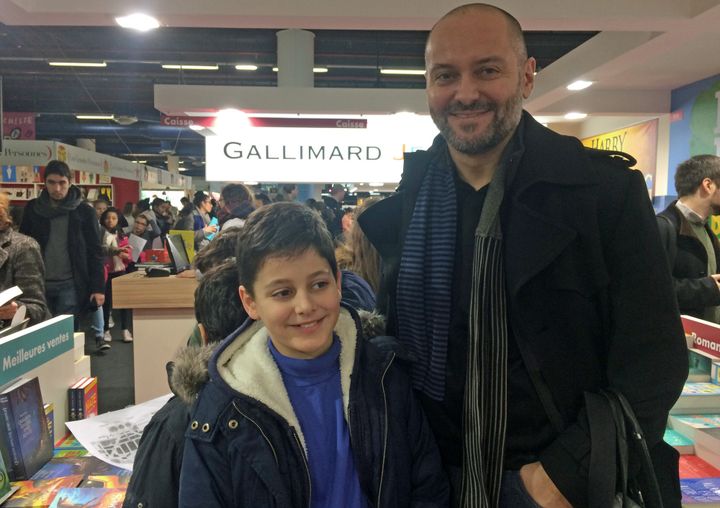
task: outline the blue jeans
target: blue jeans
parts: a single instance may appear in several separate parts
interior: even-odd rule
[[[105,324],[103,308],[99,307],[93,312],[91,312],[91,327],[94,333],[95,339],[98,340],[102,339],[104,330],[104,324]]]
[[[70,314],[77,317],[79,309],[75,285],[73,280],[59,282],[51,281],[46,281],[46,297],[49,310],[53,317],[63,314]]]
[[[526,490],[518,471],[504,471],[502,480],[499,506],[502,508],[539,508],[540,506],[530,496]]]

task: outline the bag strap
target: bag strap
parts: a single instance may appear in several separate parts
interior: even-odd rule
[[[640,462],[640,466],[641,484],[643,487],[641,494],[647,507],[663,508],[663,503],[662,498],[647,444],[641,427],[629,403],[622,393],[610,387],[607,392],[612,393],[616,398],[623,412],[626,424],[629,428],[628,438],[629,442],[636,452],[635,455]]]
[[[609,400],[601,394],[585,392],[584,396],[590,433],[591,443],[588,489],[589,508],[606,508],[612,506],[616,493],[616,444],[617,440],[616,423],[613,417]]]

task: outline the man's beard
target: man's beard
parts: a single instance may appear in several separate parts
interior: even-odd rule
[[[451,103],[441,111],[431,110],[431,117],[447,143],[459,152],[469,155],[478,155],[488,152],[497,146],[513,132],[520,120],[522,113],[522,94],[519,88],[518,93],[502,104],[482,98],[470,104],[462,104],[456,101]],[[475,124],[470,123],[462,129],[465,134],[475,134],[469,138],[458,136],[448,122],[448,117],[453,113],[475,110],[493,112],[493,119],[484,132],[475,132],[480,128]]]

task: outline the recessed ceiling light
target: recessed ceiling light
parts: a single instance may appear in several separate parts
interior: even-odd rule
[[[102,62],[82,61],[73,62],[71,61],[50,61],[47,63],[51,66],[72,67],[107,67],[107,63],[103,61]]]
[[[585,89],[591,86],[593,83],[592,81],[578,80],[566,86],[568,87],[566,88],[571,91],[577,91]]]
[[[201,125],[197,124],[190,124],[188,127],[192,130],[196,131],[200,131],[204,130],[205,127]]]
[[[212,70],[214,71],[219,69],[219,65],[210,65],[178,64],[163,64],[162,67],[163,69],[178,70]]]
[[[115,115],[110,114],[75,114],[76,119],[83,120],[113,120]]]
[[[320,67],[314,67],[313,70],[314,73],[326,73],[328,72],[328,68]]]
[[[126,28],[144,32],[158,28],[160,26],[159,21],[155,18],[146,14],[140,13],[136,13],[125,16],[116,17],[115,20],[119,26]]]
[[[380,71],[381,74],[398,75],[424,75],[426,70],[422,69],[402,69],[382,68]]]
[[[234,66],[236,70],[254,71],[258,69],[257,65],[245,64],[239,64]]]
[[[568,120],[576,120],[583,119],[587,117],[587,113],[577,112],[570,112],[566,114],[565,113],[564,118]]]
[[[273,67],[272,70],[274,72],[278,72],[278,67]]]

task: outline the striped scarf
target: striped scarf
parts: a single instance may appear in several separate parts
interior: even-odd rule
[[[503,466],[507,410],[507,316],[502,251],[502,239],[499,214],[504,192],[505,164],[501,164],[493,177],[475,234],[468,344],[468,358],[463,416],[463,475],[461,501],[463,507],[493,507],[498,505]],[[420,187],[403,246],[397,286],[398,339],[415,357],[411,372],[414,387],[429,397],[439,401],[444,400],[447,348],[451,308],[457,211],[453,166],[446,147],[431,159]]]

